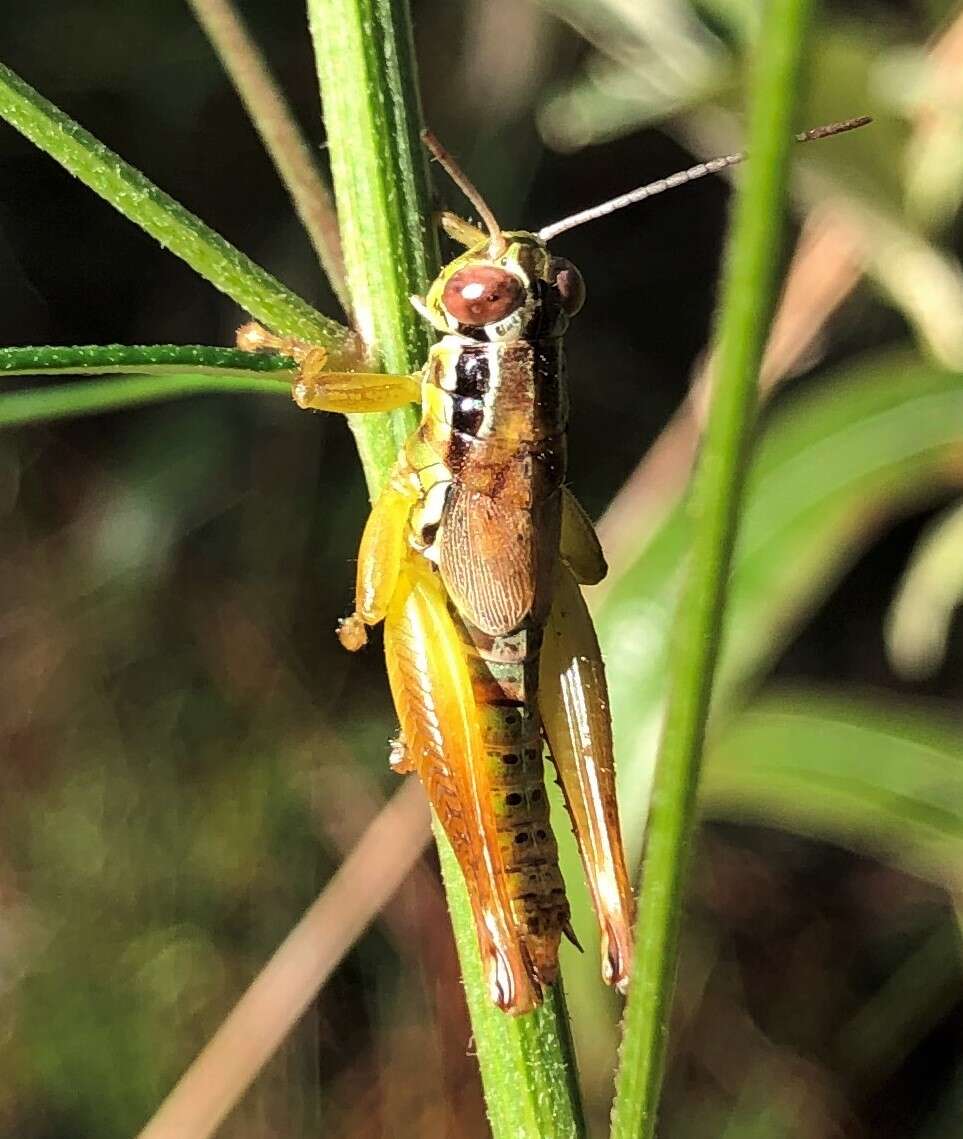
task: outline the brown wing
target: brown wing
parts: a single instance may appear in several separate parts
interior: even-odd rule
[[[560,506],[557,493],[531,509],[517,507],[454,483],[448,495],[438,537],[441,576],[460,617],[491,636],[507,635],[518,628],[531,614],[541,621],[544,616],[552,567],[557,556]]]

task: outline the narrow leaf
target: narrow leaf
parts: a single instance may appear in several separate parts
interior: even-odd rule
[[[953,614],[963,600],[963,506],[957,505],[939,518],[927,530],[917,545],[886,619],[886,638],[887,652],[894,667],[904,676],[914,679],[930,676],[938,670],[945,656]]]
[[[166,374],[162,376],[131,376],[103,381],[75,382],[17,392],[0,394],[0,427],[8,427],[92,414],[201,394],[225,394],[288,395],[290,389],[285,386],[268,382],[256,376],[204,374]]]
[[[823,377],[818,383],[786,399],[770,414],[747,480],[745,505],[730,580],[730,601],[714,700],[715,716],[733,716],[811,611],[889,520],[963,485],[959,424],[963,422],[963,375],[945,371],[899,349],[879,354]],[[692,541],[694,519],[682,505],[667,518],[597,607],[596,618],[607,665],[618,758],[621,818],[631,866],[639,861],[651,789],[653,764],[666,689],[666,663],[673,608]],[[568,993],[580,1053],[603,1046],[593,921],[581,890],[573,892],[573,923],[587,951],[567,963]],[[569,881],[579,874],[578,852],[560,836],[563,872]]]
[[[748,476],[744,514],[732,568],[731,595],[716,701],[721,709],[730,708],[774,660],[805,617],[887,520],[963,481],[958,459],[963,408],[963,374],[948,372],[903,351],[892,350],[831,374],[772,413]],[[670,619],[681,572],[693,540],[694,521],[688,509],[679,506],[603,600],[596,616],[607,661],[621,775],[622,805],[630,845],[637,857],[648,803],[655,738],[666,689],[665,671]]]
[[[0,376],[121,373],[162,375],[183,373],[186,369],[198,374],[228,378],[261,376],[288,383],[293,377],[296,366],[293,360],[275,354],[257,354],[231,349],[192,345],[161,345],[139,346],[113,345],[85,345],[81,346],[56,346],[0,348]]]

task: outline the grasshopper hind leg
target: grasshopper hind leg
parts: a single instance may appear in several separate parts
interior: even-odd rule
[[[406,742],[403,731],[399,728],[397,734],[389,740],[389,766],[392,772],[399,775],[408,775],[416,769]]]
[[[533,961],[518,931],[499,854],[501,837],[492,806],[493,786],[477,719],[475,699],[465,655],[440,582],[416,555],[411,555],[402,570],[399,586],[391,602],[385,624],[385,649],[390,684],[402,730],[406,757],[421,778],[436,815],[449,840],[466,881],[490,997],[496,1005],[512,1015],[532,1011],[542,999]]]
[[[600,649],[581,591],[570,568],[560,566],[556,594],[545,632],[540,665],[539,702],[545,732],[575,831],[602,938],[602,971],[605,981],[624,992],[631,971],[634,901],[622,848],[615,791],[615,777],[608,695]]]

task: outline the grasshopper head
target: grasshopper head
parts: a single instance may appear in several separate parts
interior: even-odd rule
[[[416,308],[442,333],[453,333],[472,340],[501,342],[561,335],[584,301],[584,286],[578,270],[567,260],[553,256],[536,234],[520,231],[500,234],[501,240],[497,245],[489,240],[481,242],[445,266],[431,286],[425,300],[415,299]]]
[[[477,209],[488,235],[442,269],[425,298],[411,297],[413,305],[438,331],[471,340],[500,342],[561,335],[584,301],[584,286],[578,270],[568,261],[551,256],[541,235],[523,231],[503,232],[490,208],[448,152],[429,131],[422,131],[422,139],[434,157]],[[464,244],[471,243],[471,235],[465,241],[464,232],[481,234],[469,224],[461,222],[453,236]]]

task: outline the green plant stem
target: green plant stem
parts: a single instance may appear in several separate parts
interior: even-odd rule
[[[652,794],[638,919],[635,974],[629,996],[612,1129],[615,1139],[654,1136],[676,962],[687,857],[692,835],[701,757],[752,425],[756,401],[756,386],[768,324],[775,302],[795,102],[800,83],[805,39],[813,0],[774,0],[766,6],[751,92],[749,150],[753,156],[737,197],[722,295],[715,383],[701,459],[691,495],[696,532],[680,601],[669,662],[669,699]]]
[[[109,380],[57,385],[17,392],[0,394],[0,428],[100,413],[118,409],[201,394],[251,394],[290,397],[290,386],[268,382],[256,376],[226,376],[210,374],[175,374],[162,376],[128,376]]]
[[[199,345],[161,345],[139,346],[111,345],[21,347],[0,349],[0,376],[125,373],[163,376],[183,373],[188,370],[200,375],[221,377],[225,381],[234,378],[255,378],[262,375],[264,379],[290,383],[297,369],[294,361],[276,354],[256,354],[244,351]]]
[[[335,210],[330,192],[286,99],[237,8],[230,0],[187,0],[229,76],[285,187],[336,296],[347,312],[349,304]]]
[[[421,118],[406,3],[387,0],[308,0],[308,12],[315,53],[349,290],[355,324],[374,363],[391,373],[413,373],[423,364],[431,338],[409,302],[410,295],[424,290],[437,265],[438,253],[434,235],[427,223],[427,171],[418,136]],[[404,440],[417,423],[413,408],[385,415],[349,416],[372,498],[380,488]]]
[[[390,372],[414,372],[422,366],[429,343],[428,331],[407,300],[412,293],[423,292],[438,260],[430,225],[425,156],[418,140],[421,126],[407,3],[402,0],[308,0],[349,286],[355,318],[372,358]],[[515,1139],[579,1136],[583,1131],[563,1001],[558,990],[536,1014],[512,1019],[493,1008],[486,991],[464,881],[447,841],[436,825],[441,860],[493,1135]],[[352,424],[372,496],[380,488],[416,418],[412,410],[385,416],[352,417]]]
[[[323,316],[161,190],[38,93],[13,72],[0,63],[0,116],[102,197],[255,317],[280,334],[298,337],[328,347],[334,366],[350,366],[357,361],[357,344],[351,332],[342,325]]]

